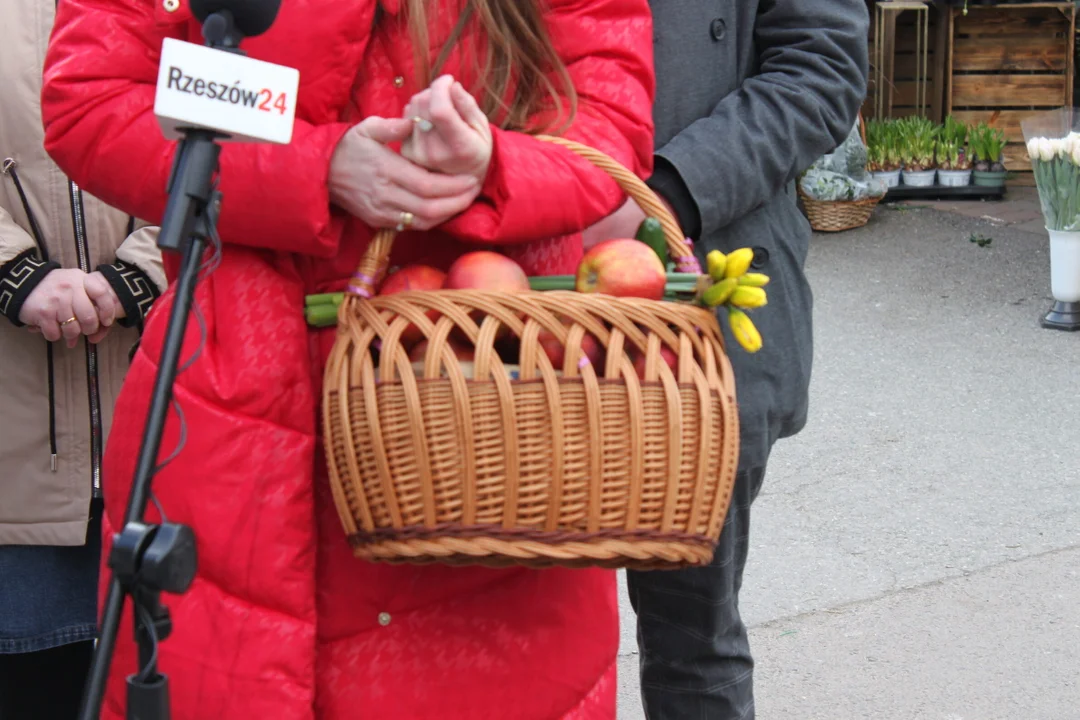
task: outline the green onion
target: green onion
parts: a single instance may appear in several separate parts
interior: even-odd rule
[[[305,297],[305,307],[310,307],[322,305],[338,305],[344,300],[344,293],[341,292],[337,293],[330,293],[309,295]]]
[[[316,327],[327,327],[335,325],[337,321],[338,311],[338,306],[331,304],[326,303],[318,305],[310,306],[305,309],[305,314],[307,323]]]
[[[530,288],[535,291],[575,290],[576,277],[572,275],[562,275],[558,276],[548,276],[532,277],[528,278],[530,284]]]

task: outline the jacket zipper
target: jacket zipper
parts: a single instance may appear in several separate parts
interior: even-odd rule
[[[17,162],[11,158],[6,158],[0,171],[11,176],[31,229],[31,233],[36,243],[42,260],[48,263],[49,255],[38,224],[32,210],[16,170]],[[47,377],[48,385],[49,417],[50,468],[52,472],[56,472],[58,463],[55,409],[54,354],[52,343],[46,342]]]
[[[101,497],[101,465],[103,442],[103,434],[98,371],[97,347],[84,339],[86,358],[88,397],[90,412],[91,450],[91,466],[93,497]],[[69,186],[74,234],[79,266],[84,273],[92,272],[89,265],[89,249],[86,234],[83,193],[77,184],[69,180]]]

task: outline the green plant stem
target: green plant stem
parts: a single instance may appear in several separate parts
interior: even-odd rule
[[[329,303],[322,304],[309,306],[305,308],[305,315],[307,323],[316,327],[328,327],[337,323],[338,305]]]
[[[344,292],[336,293],[314,294],[305,297],[305,307],[310,307],[322,305],[339,305],[342,301],[344,297]]]

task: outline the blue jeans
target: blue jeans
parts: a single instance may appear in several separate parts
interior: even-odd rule
[[[0,655],[36,652],[96,638],[97,628],[97,588],[98,584],[102,509],[98,500],[92,505],[86,545],[70,547],[6,545],[0,547]]]
[[[637,615],[642,701],[649,720],[754,720],[753,663],[746,629],[739,614],[738,597],[748,550],[750,508],[764,480],[765,468],[742,470],[737,474],[731,504],[712,563],[708,566],[675,571],[627,572],[630,601]]]

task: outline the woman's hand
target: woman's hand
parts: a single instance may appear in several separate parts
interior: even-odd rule
[[[472,174],[442,174],[424,169],[386,147],[388,143],[404,141],[412,132],[414,124],[411,120],[370,117],[351,129],[338,144],[331,161],[329,183],[331,198],[334,203],[373,228],[390,228],[404,226],[425,231],[443,223],[466,209],[479,193],[481,182]]]
[[[28,326],[39,328],[45,338],[51,342],[64,338],[68,347],[72,348],[76,345],[81,334],[91,335],[98,332],[101,324],[98,311],[88,295],[84,285],[85,273],[78,269],[56,269],[49,272],[28,296],[19,313],[19,321]]]
[[[416,126],[410,137],[402,145],[402,156],[423,167],[443,173],[458,175],[470,175],[482,184],[486,177],[492,154],[493,140],[489,121],[472,96],[452,76],[444,75],[435,80],[430,87],[412,98],[405,111],[406,117],[413,120]]]
[[[83,279],[83,287],[88,297],[97,310],[100,326],[96,332],[88,334],[87,340],[92,344],[97,344],[108,334],[116,320],[125,317],[125,312],[119,298],[112,286],[101,272],[95,271],[85,275]]]

